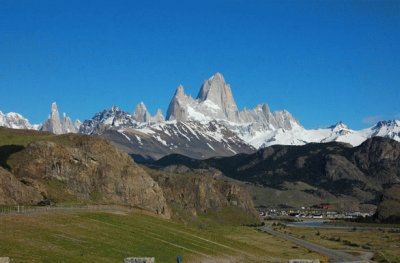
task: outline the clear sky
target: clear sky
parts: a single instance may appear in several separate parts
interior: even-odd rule
[[[97,112],[116,104],[131,113],[138,102],[143,101],[153,115],[159,106],[165,112],[177,86],[182,83],[186,93],[196,96],[202,82],[216,72],[221,72],[231,85],[235,99],[240,109],[265,102],[274,110],[288,109],[307,128],[331,125],[340,120],[357,129],[370,126],[375,120],[400,118],[400,1],[370,0],[345,1],[337,0],[303,1],[233,0],[169,1],[99,0],[0,0],[0,110],[4,112],[19,112],[33,123],[42,123],[49,113],[52,100],[57,102],[60,112],[64,111],[73,118],[88,119]]]

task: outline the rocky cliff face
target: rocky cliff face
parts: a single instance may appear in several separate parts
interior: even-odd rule
[[[107,204],[121,204],[140,208],[168,217],[170,213],[161,188],[147,173],[133,162],[129,155],[119,150],[104,140],[87,136],[65,135],[56,138],[57,143],[49,141],[39,141],[30,143],[25,149],[13,154],[6,160],[11,169],[11,174],[3,171],[1,187],[2,191],[13,191],[17,197],[0,200],[3,203],[34,203],[40,199],[55,202],[83,202]],[[20,192],[25,192],[27,196],[18,197]]]

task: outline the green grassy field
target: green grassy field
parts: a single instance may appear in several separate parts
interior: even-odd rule
[[[135,256],[151,256],[156,258],[156,262],[175,262],[176,256],[181,255],[185,262],[285,262],[291,258],[324,258],[302,248],[296,247],[291,243],[257,231],[253,228],[242,226],[225,226],[208,224],[184,225],[178,222],[166,220],[136,212],[117,212],[58,212],[24,215],[6,215],[0,216],[0,256],[8,256],[15,262],[123,262],[124,257]]]
[[[45,132],[41,132],[29,130],[17,130],[0,127],[0,146],[5,145],[20,145],[25,146],[31,142],[36,141],[42,141],[42,140],[59,142],[61,143],[64,141],[63,136],[57,136],[53,134]]]

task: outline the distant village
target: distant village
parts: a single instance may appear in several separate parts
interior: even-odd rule
[[[364,218],[374,215],[374,211],[366,212],[355,211],[353,212],[343,212],[335,211],[330,204],[319,204],[321,205],[316,205],[312,207],[302,207],[298,209],[288,208],[257,208],[261,216],[265,218],[274,217],[286,217],[297,218],[320,219],[353,219],[361,217]]]

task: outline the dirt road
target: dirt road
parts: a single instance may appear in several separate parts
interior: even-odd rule
[[[259,228],[261,231],[269,233],[275,236],[280,237],[293,242],[308,249],[327,256],[329,257],[330,262],[343,262],[341,263],[348,262],[368,262],[368,260],[362,259],[359,257],[354,256],[342,251],[327,248],[307,241],[299,238],[273,230],[270,226],[263,226]]]

